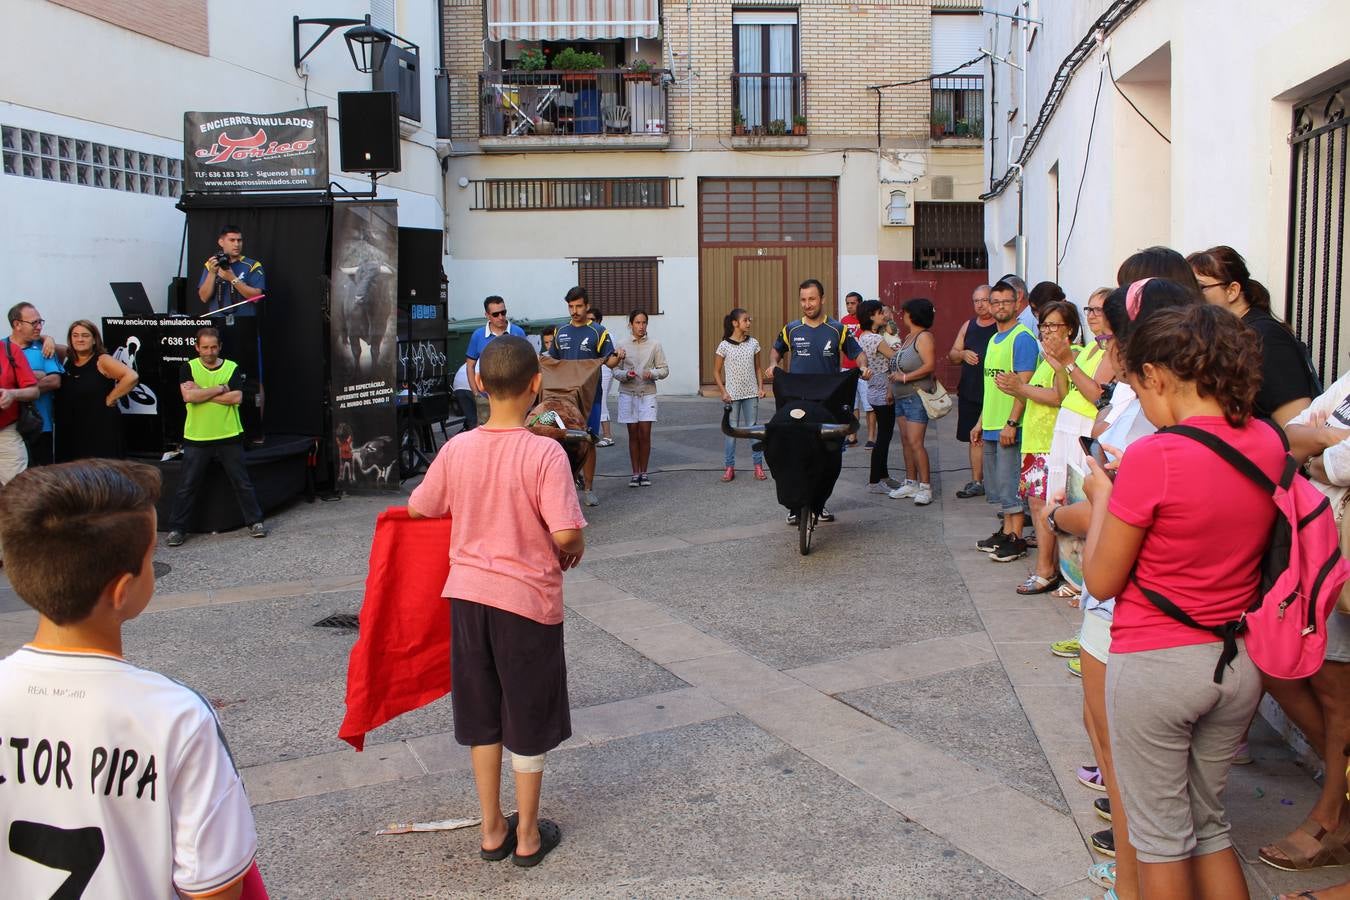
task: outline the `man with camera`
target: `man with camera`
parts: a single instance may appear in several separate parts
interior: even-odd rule
[[[218,237],[219,252],[206,259],[198,290],[199,299],[207,305],[208,314],[258,296],[266,292],[266,279],[261,263],[243,255],[243,239],[240,227],[226,224],[221,230]],[[256,304],[245,304],[230,311],[235,316],[256,315]]]

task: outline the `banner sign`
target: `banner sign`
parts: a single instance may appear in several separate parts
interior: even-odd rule
[[[318,107],[267,114],[255,114],[235,112],[185,112],[184,117],[184,192],[189,193],[233,193],[249,191],[326,190],[330,182],[328,158],[327,107]]]
[[[398,356],[396,295],[398,251],[397,204],[382,202],[340,202],[333,207],[330,346],[333,421],[339,488],[397,489],[399,452],[396,401]]]

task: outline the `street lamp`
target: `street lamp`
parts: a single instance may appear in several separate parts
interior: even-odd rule
[[[382,69],[387,52],[394,39],[390,33],[372,24],[370,15],[366,15],[363,20],[343,18],[324,18],[302,19],[297,16],[293,17],[293,38],[294,66],[298,70],[302,62],[335,30],[344,26],[356,26],[346,31],[344,35],[354,66],[359,73],[370,74]],[[300,48],[300,25],[325,25],[325,31],[302,54]]]

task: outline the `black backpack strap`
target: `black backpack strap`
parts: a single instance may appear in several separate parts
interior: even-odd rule
[[[1175,434],[1188,438],[1206,446],[1266,492],[1273,495],[1277,486],[1263,471],[1231,445],[1209,432],[1192,426],[1180,424],[1160,429],[1160,433]]]
[[[1237,638],[1246,628],[1245,618],[1234,620],[1212,627],[1200,624],[1163,595],[1143,586],[1132,573],[1130,579],[1146,598],[1156,607],[1171,618],[1190,627],[1213,634],[1222,640],[1223,648],[1214,672],[1213,681],[1217,684],[1222,684],[1224,671],[1238,655]]]

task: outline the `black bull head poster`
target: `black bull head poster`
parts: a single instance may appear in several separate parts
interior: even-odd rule
[[[394,202],[347,202],[334,205],[330,313],[332,406],[339,488],[392,489],[398,485],[397,372],[397,208]]]

